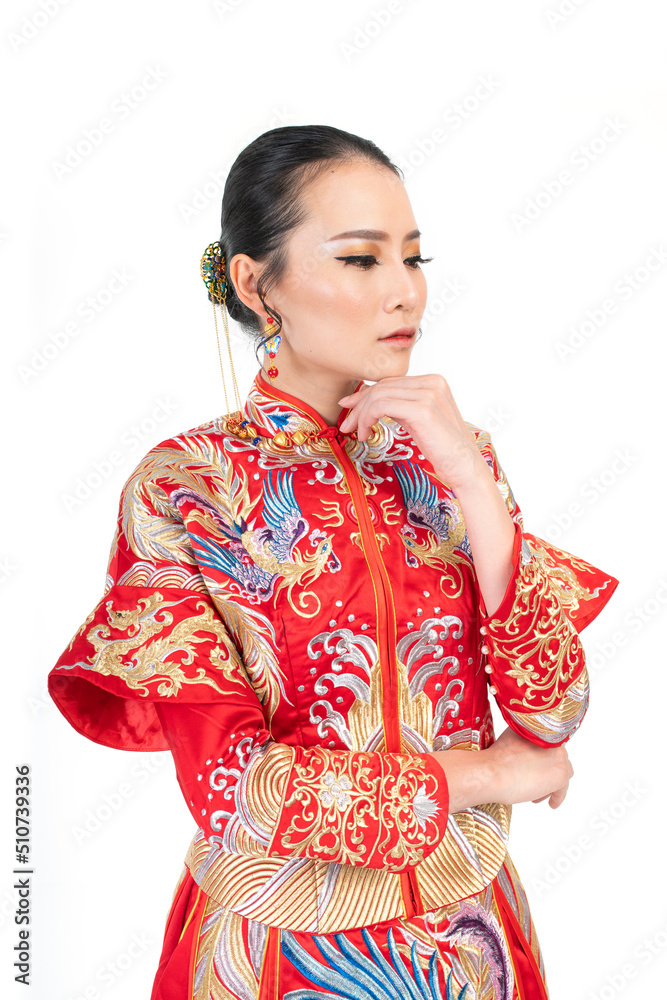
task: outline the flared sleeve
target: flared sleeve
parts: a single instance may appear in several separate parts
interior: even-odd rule
[[[525,530],[522,513],[506,477],[488,433],[482,432],[478,445],[493,472],[514,523],[515,533],[512,554],[512,573],[500,605],[489,615],[479,592],[479,614],[485,660],[491,688],[503,717],[514,730],[542,747],[555,746],[566,742],[580,725],[589,705],[589,678],[580,633],[600,612],[608,602],[619,583],[617,578],[582,559]]]
[[[50,696],[70,724],[86,738],[113,748],[140,751],[171,750],[178,781],[191,814],[203,832],[230,853],[289,858],[302,857],[400,872],[423,861],[444,837],[448,819],[448,792],[445,773],[433,756],[335,750],[276,742],[271,735],[269,706],[252,668],[244,661],[243,641],[228,628],[224,599],[210,593],[199,566],[182,511],[196,508],[198,529],[206,503],[220,519],[209,498],[181,481],[177,472],[162,470],[158,462],[176,449],[174,445],[149,453],[123,487],[103,594],[76,632],[47,676]]]

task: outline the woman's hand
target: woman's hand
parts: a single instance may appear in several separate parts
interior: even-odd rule
[[[454,750],[434,752],[447,775],[450,797],[450,813],[489,802],[497,802],[510,805],[526,801],[539,802],[547,798],[552,809],[560,806],[567,793],[569,782],[574,772],[565,746],[545,748],[536,745],[507,727],[490,747],[482,751]]]
[[[389,417],[400,423],[410,434],[424,455],[431,463],[439,479],[455,490],[474,479],[481,463],[486,465],[470,431],[466,426],[446,380],[437,373],[420,376],[387,377],[371,385],[364,385],[356,392],[339,400],[340,404],[351,409],[339,428],[346,433],[356,430],[359,440],[366,440],[374,424],[382,417]]]
[[[548,798],[550,807],[557,808],[564,801],[574,771],[565,745],[547,748],[538,746],[507,727],[486,752],[495,764],[499,779],[499,788],[504,798],[498,801],[514,803],[527,801],[538,802]]]
[[[351,409],[339,427],[344,433],[356,429],[358,438],[365,441],[376,422],[383,416],[395,419],[409,432],[423,455],[430,461],[436,477],[453,491],[461,507],[480,591],[489,614],[499,606],[511,576],[515,529],[493,473],[461,415],[446,380],[440,375],[429,374],[422,376],[387,377],[369,386],[363,385],[354,394],[340,398],[339,403]]]

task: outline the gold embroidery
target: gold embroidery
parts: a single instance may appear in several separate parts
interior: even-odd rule
[[[590,570],[590,564],[567,552],[548,543],[548,548],[543,544],[541,539],[529,533],[524,532],[524,539],[533,557],[540,561],[563,608],[567,614],[577,610],[581,601],[591,600],[596,595],[587,589],[581,581],[585,573]]]
[[[331,519],[327,527],[338,527],[344,523],[344,518],[340,508],[340,503],[335,501],[320,500],[320,506],[324,509],[329,509],[329,512],[325,514],[320,514],[315,511],[315,516],[325,522]]]
[[[434,791],[435,781],[419,760],[391,755],[393,767],[375,775],[370,756],[360,752],[351,757],[344,753],[328,755],[314,747],[307,762],[294,764],[290,789],[283,808],[297,807],[298,813],[292,817],[289,827],[277,837],[282,850],[317,853],[322,859],[342,864],[361,864],[374,855],[382,856],[384,869],[398,871],[423,860],[423,848],[435,844],[440,836],[436,822],[426,823],[441,809],[426,790],[427,785]],[[369,839],[369,828],[377,830],[375,842]]]
[[[295,756],[295,749],[284,744],[274,743],[264,750],[256,751],[255,760],[251,758],[243,774],[237,793],[242,807],[245,822],[234,827],[233,852],[265,856],[279,818],[286,786]]]
[[[588,708],[590,682],[585,664],[582,673],[573,684],[568,687],[566,695],[561,702],[550,711],[540,712],[524,712],[507,710],[509,715],[516,721],[519,726],[537,736],[548,743],[560,743],[579,726]]]
[[[257,994],[258,978],[246,952],[244,936],[244,919],[236,913],[222,910],[214,900],[209,899],[206,904],[196,949],[193,985],[194,990],[192,1000],[237,1000],[238,996],[251,997]]]
[[[388,526],[392,526],[401,522],[405,513],[398,504],[395,497],[391,497],[380,502],[384,520]]]
[[[281,669],[275,650],[276,646],[276,637],[274,627],[266,616],[258,609],[240,604],[230,598],[226,591],[213,588],[210,593],[229,636],[233,638],[241,654],[241,662],[256,694],[270,719],[281,700],[290,705],[292,704],[286,694],[284,684],[285,675]]]
[[[407,753],[426,749],[432,747],[432,733],[433,711],[432,702],[423,690],[414,697],[410,696],[408,674],[406,664],[397,659],[397,673],[396,682],[399,693],[399,710],[402,727],[402,752]],[[382,698],[382,672],[379,659],[373,663],[370,672],[368,702],[358,697],[351,706],[348,715],[348,724],[353,750],[385,750],[383,727]],[[411,730],[424,740],[422,748],[411,743],[408,735]]]
[[[96,609],[93,609],[76,632],[68,645],[67,649],[71,651],[76,640],[82,635],[89,624],[94,620]]]
[[[256,564],[270,575],[277,575],[282,578],[276,587],[274,595],[274,604],[279,592],[286,587],[290,606],[302,618],[312,618],[321,610],[321,601],[313,590],[305,590],[300,593],[295,605],[292,592],[295,586],[305,587],[314,582],[325,570],[333,550],[333,536],[327,535],[319,541],[314,552],[302,555],[295,547],[290,554],[290,559],[280,562],[268,547],[270,543],[267,538],[260,545],[256,537],[262,529],[247,531],[242,535],[242,543]],[[305,610],[310,604],[313,610]]]
[[[109,624],[97,623],[84,636],[96,652],[88,660],[96,672],[104,676],[116,676],[122,678],[132,690],[137,690],[144,696],[149,694],[149,684],[159,681],[157,693],[162,696],[176,695],[184,684],[206,683],[220,693],[225,693],[203,667],[198,667],[194,676],[187,676],[181,665],[195,662],[195,645],[211,639],[196,632],[213,633],[218,642],[209,652],[210,665],[229,683],[245,684],[243,670],[237,653],[213,609],[202,600],[195,601],[200,614],[192,614],[177,623],[167,636],[159,634],[173,623],[173,615],[165,609],[179,605],[183,600],[168,601],[163,594],[157,591],[147,597],[139,598],[135,608],[114,609],[114,598],[104,601]],[[128,633],[126,638],[111,638],[111,625],[115,631]],[[182,653],[181,662],[166,658],[176,651]]]
[[[514,601],[509,615],[505,621],[495,617],[487,621],[488,638],[493,644],[493,661],[498,668],[515,680],[519,688],[525,688],[522,698],[510,698],[509,705],[526,705],[533,710],[547,710],[559,701],[582,665],[582,650],[576,630],[565,614],[551,586],[549,576],[540,560],[532,559],[522,565],[517,578]]]

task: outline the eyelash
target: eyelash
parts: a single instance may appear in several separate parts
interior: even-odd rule
[[[378,262],[374,255],[351,255],[349,256],[336,257],[335,259],[344,261],[346,265],[349,261],[367,271],[373,264]],[[414,255],[406,259],[406,261],[413,261],[416,263],[407,265],[415,270],[422,263],[430,262],[434,258],[423,258],[419,255]],[[363,263],[368,261],[372,264]]]

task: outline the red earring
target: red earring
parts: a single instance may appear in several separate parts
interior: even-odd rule
[[[277,334],[264,342],[265,351],[272,363],[277,355],[278,348],[281,341],[281,335]],[[279,373],[276,366],[273,362],[268,369],[267,374],[271,380],[275,379]],[[273,317],[268,316],[266,320],[265,335],[271,332],[271,327],[274,322]]]

